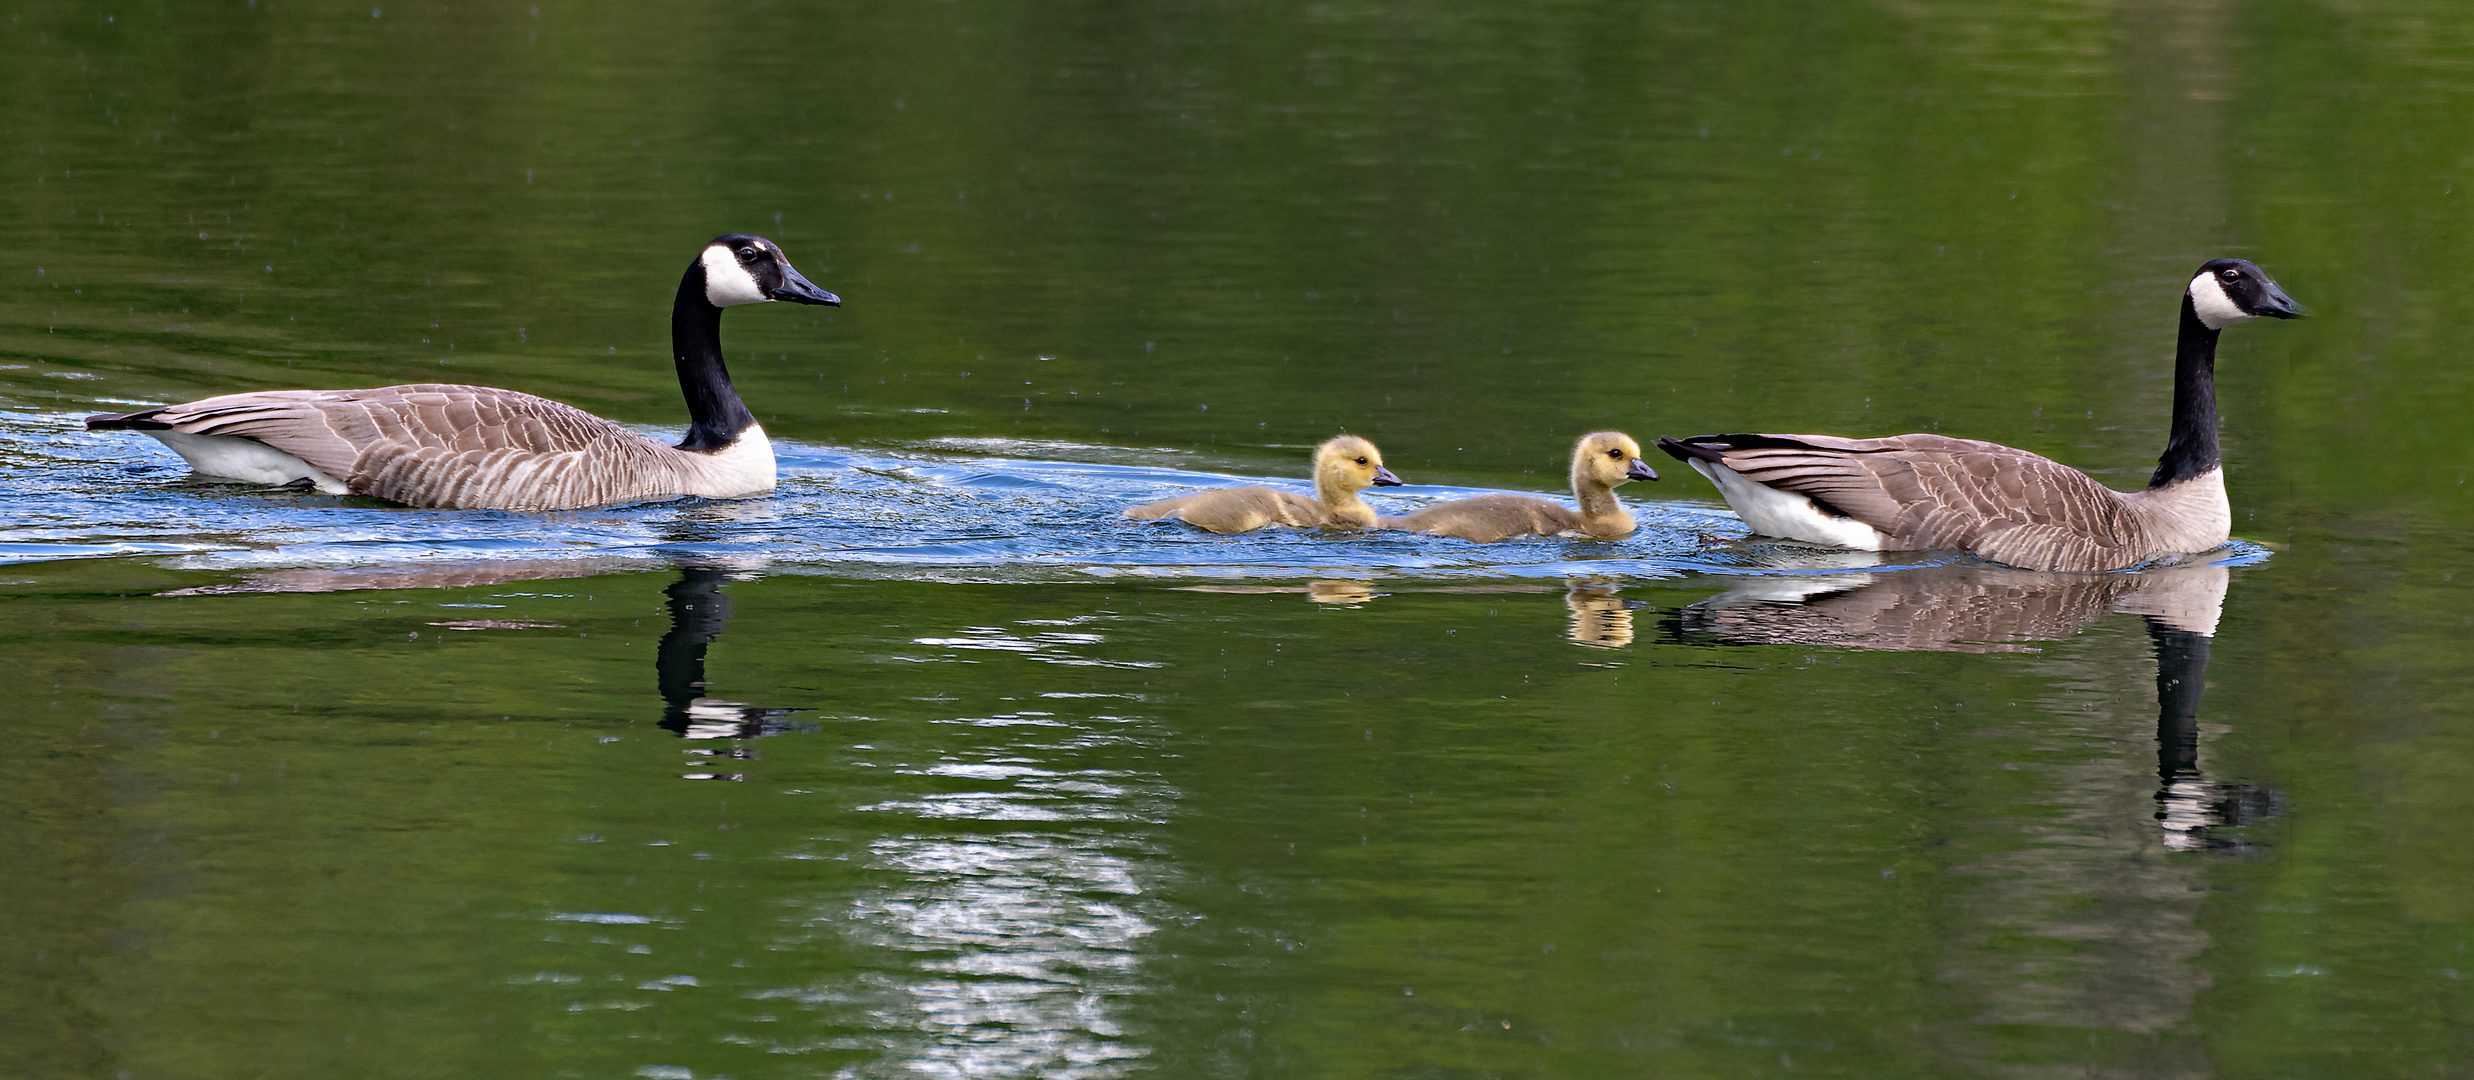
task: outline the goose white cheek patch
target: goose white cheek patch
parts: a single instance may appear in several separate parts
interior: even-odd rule
[[[2220,329],[2226,325],[2254,317],[2239,308],[2227,295],[2218,279],[2211,273],[2201,273],[2191,281],[2188,291],[2193,302],[2195,315],[2210,329]]]
[[[700,258],[706,274],[706,292],[708,301],[716,307],[726,307],[768,301],[768,297],[745,268],[740,265],[729,248],[721,245],[707,247]]]

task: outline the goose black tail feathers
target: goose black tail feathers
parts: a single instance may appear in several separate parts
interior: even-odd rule
[[[151,408],[124,414],[102,414],[86,417],[84,423],[86,430],[169,430],[173,425],[152,418],[160,410]]]
[[[1719,433],[1680,439],[1661,437],[1655,445],[1679,461],[1701,460],[1721,464],[1723,452],[1763,449],[1784,449],[1811,450],[1845,454],[1869,454],[1879,452],[1878,448],[1853,445],[1833,445],[1817,443],[1806,438],[1750,433]],[[1848,440],[1832,440],[1843,444]]]
[[[1678,461],[1688,462],[1696,459],[1716,463],[1720,461],[1720,454],[1716,451],[1690,442],[1669,437],[1661,437],[1654,443],[1657,447]],[[1710,436],[1705,438],[1724,438],[1724,436]]]

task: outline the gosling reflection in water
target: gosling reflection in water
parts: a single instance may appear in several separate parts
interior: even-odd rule
[[[816,729],[816,725],[796,723],[787,719],[800,710],[767,708],[703,696],[706,688],[705,665],[708,649],[726,627],[731,616],[730,601],[720,590],[732,574],[722,567],[683,565],[680,579],[664,590],[671,625],[659,644],[656,658],[657,682],[666,707],[660,726],[690,740],[755,738]],[[729,756],[746,756],[746,751],[731,751]]]
[[[2118,612],[2143,616],[2156,663],[2158,772],[2157,811],[2164,846],[2173,850],[2239,846],[2207,835],[2210,828],[2252,823],[2278,810],[2273,793],[2245,785],[2208,782],[2200,767],[2199,708],[2212,641],[2231,574],[2221,564],[2167,566],[2140,573],[2081,574],[2032,572],[1990,567],[1932,567],[1756,579],[1681,610],[1670,625],[1676,640],[1735,644],[1800,644],[1883,651],[2040,652],[2040,643],[2070,638],[2101,617]]]
[[[1570,582],[1564,599],[1571,619],[1565,636],[1574,644],[1597,649],[1618,649],[1632,644],[1635,639],[1633,612],[1647,605],[1642,602],[1625,600],[1615,595],[1618,585],[1609,581],[1575,579]]]
[[[1303,594],[1312,603],[1351,607],[1359,606],[1389,594],[1376,591],[1374,583],[1370,581],[1345,579],[1325,579],[1308,582],[1305,586],[1247,585],[1205,585],[1176,587],[1173,591],[1237,594]]]
[[[1312,581],[1308,584],[1306,595],[1310,602],[1321,604],[1345,606],[1357,606],[1373,601],[1383,594],[1376,592],[1371,581],[1333,579]]]

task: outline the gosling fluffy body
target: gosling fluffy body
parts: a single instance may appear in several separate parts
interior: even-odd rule
[[[1270,525],[1359,529],[1374,527],[1378,517],[1358,494],[1371,486],[1398,486],[1402,482],[1384,467],[1379,449],[1362,437],[1344,434],[1318,445],[1313,458],[1317,497],[1312,500],[1294,492],[1259,486],[1216,489],[1129,508],[1125,516],[1139,520],[1179,520],[1215,534],[1244,533]]]
[[[1438,504],[1402,517],[1381,519],[1381,526],[1487,543],[1521,535],[1559,535],[1571,533],[1602,540],[1620,539],[1633,533],[1636,521],[1615,495],[1613,488],[1635,480],[1657,480],[1657,475],[1641,458],[1640,446],[1629,435],[1615,431],[1601,431],[1582,436],[1574,447],[1570,476],[1579,511],[1530,496],[1497,494]]]

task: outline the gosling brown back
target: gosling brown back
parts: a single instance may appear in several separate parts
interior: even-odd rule
[[[1558,535],[1573,533],[1604,540],[1620,539],[1634,532],[1635,520],[1614,495],[1613,488],[1634,480],[1659,478],[1641,459],[1638,443],[1620,431],[1601,431],[1582,436],[1576,443],[1571,464],[1571,481],[1579,511],[1534,497],[1510,494],[1493,494],[1438,504],[1401,517],[1383,518],[1379,526],[1487,543],[1521,535]]]
[[[1402,482],[1383,466],[1380,452],[1368,439],[1343,434],[1318,445],[1313,458],[1318,498],[1311,499],[1293,492],[1260,486],[1215,489],[1128,508],[1124,516],[1139,520],[1176,519],[1213,533],[1228,534],[1247,532],[1276,524],[1297,527],[1359,529],[1375,526],[1377,516],[1358,494],[1370,486],[1398,486]]]

